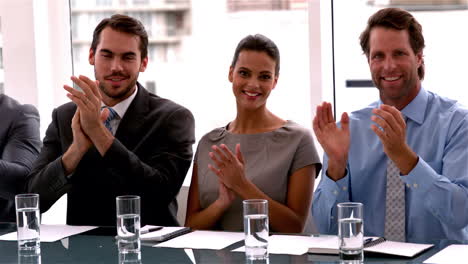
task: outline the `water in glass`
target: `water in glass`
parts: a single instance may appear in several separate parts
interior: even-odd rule
[[[131,253],[140,252],[140,216],[137,214],[124,214],[117,217],[118,242],[118,246],[119,252],[124,253]]]
[[[268,218],[266,214],[253,214],[244,216],[245,243],[245,250],[247,258],[256,259],[263,259],[268,257],[268,249],[267,251],[268,243],[268,234],[269,236],[268,227]]]
[[[32,254],[24,254],[20,252],[18,255],[18,264],[41,264],[41,255],[40,253]]]
[[[20,251],[28,251],[37,252],[40,248],[40,214],[38,208],[22,208],[16,210],[17,216],[18,245]]]
[[[354,256],[358,257],[362,254],[363,238],[363,223],[362,219],[356,218],[343,218],[339,220],[339,224],[340,248],[340,253],[346,258],[350,257],[351,258]]]

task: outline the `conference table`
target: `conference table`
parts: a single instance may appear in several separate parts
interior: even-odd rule
[[[41,263],[119,263],[119,255],[115,239],[115,227],[100,227],[96,229],[54,242],[45,242],[41,243],[41,252],[40,259]],[[340,263],[339,257],[335,255],[326,255],[306,254],[298,256],[294,255],[270,254],[268,260],[250,262],[246,261],[244,252],[232,252],[233,249],[243,246],[243,240],[220,250],[197,249],[189,250],[171,248],[157,248],[149,246],[142,246],[141,251],[141,261],[136,263],[257,263]],[[433,248],[413,258],[385,257],[381,255],[373,255],[365,254],[364,263],[422,263],[427,259],[448,245],[456,243],[453,241],[438,241]],[[0,263],[24,263],[32,261],[18,257],[17,245],[17,241],[0,241]],[[16,231],[16,225],[13,223],[0,223],[0,235],[7,233]]]

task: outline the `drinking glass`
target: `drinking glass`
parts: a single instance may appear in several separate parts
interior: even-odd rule
[[[41,254],[39,253],[35,253],[37,254],[18,254],[18,264],[41,264]]]
[[[142,264],[140,252],[136,253],[123,253],[119,252],[119,264]]]
[[[268,201],[263,199],[252,199],[248,200],[244,200],[243,203],[244,228],[245,238],[245,251],[247,259],[264,259],[268,258],[268,240],[269,232],[268,209]]]
[[[363,238],[364,234],[363,219],[363,203],[348,202],[346,203],[340,203],[337,205],[338,209],[338,230],[339,242],[340,258],[344,260],[354,260],[363,261]]]
[[[22,255],[34,255],[40,253],[40,222],[39,199],[39,194],[19,194],[15,196],[15,198],[17,229],[18,253]]]
[[[129,253],[140,253],[140,197],[135,195],[116,196],[117,220],[117,228],[118,248],[119,252],[124,254]]]

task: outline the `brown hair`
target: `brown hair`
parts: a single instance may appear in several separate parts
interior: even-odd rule
[[[264,52],[275,61],[276,65],[275,66],[275,75],[278,76],[280,69],[280,55],[279,50],[276,44],[270,39],[263,35],[259,34],[249,35],[243,38],[238,44],[235,51],[231,65],[231,67],[235,67],[240,53],[241,51],[246,50]]]
[[[148,53],[148,36],[146,31],[144,27],[140,21],[134,18],[124,15],[120,14],[116,14],[108,18],[103,19],[96,27],[93,33],[93,38],[91,48],[95,54],[100,40],[100,34],[104,28],[109,27],[116,31],[133,34],[139,36],[140,40],[140,44],[139,48],[141,53],[141,58],[142,60],[147,57]]]
[[[360,44],[363,51],[368,58],[370,50],[369,44],[370,32],[375,27],[380,27],[389,28],[397,30],[407,30],[409,35],[409,41],[412,49],[415,54],[421,52],[425,46],[424,38],[422,34],[422,27],[410,13],[400,8],[386,8],[380,10],[369,18],[366,29],[360,34]],[[422,64],[418,69],[418,75],[421,80],[424,78],[425,71],[424,66],[424,60],[422,60]]]

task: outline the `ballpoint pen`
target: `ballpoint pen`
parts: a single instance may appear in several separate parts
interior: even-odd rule
[[[373,238],[369,238],[365,239],[363,244],[365,245],[373,240]]]
[[[371,247],[379,244],[386,241],[387,240],[383,237],[373,238],[371,237],[364,240],[364,247]]]
[[[144,234],[160,230],[164,227],[160,226],[158,227],[154,227],[143,230],[140,231],[140,234]]]

